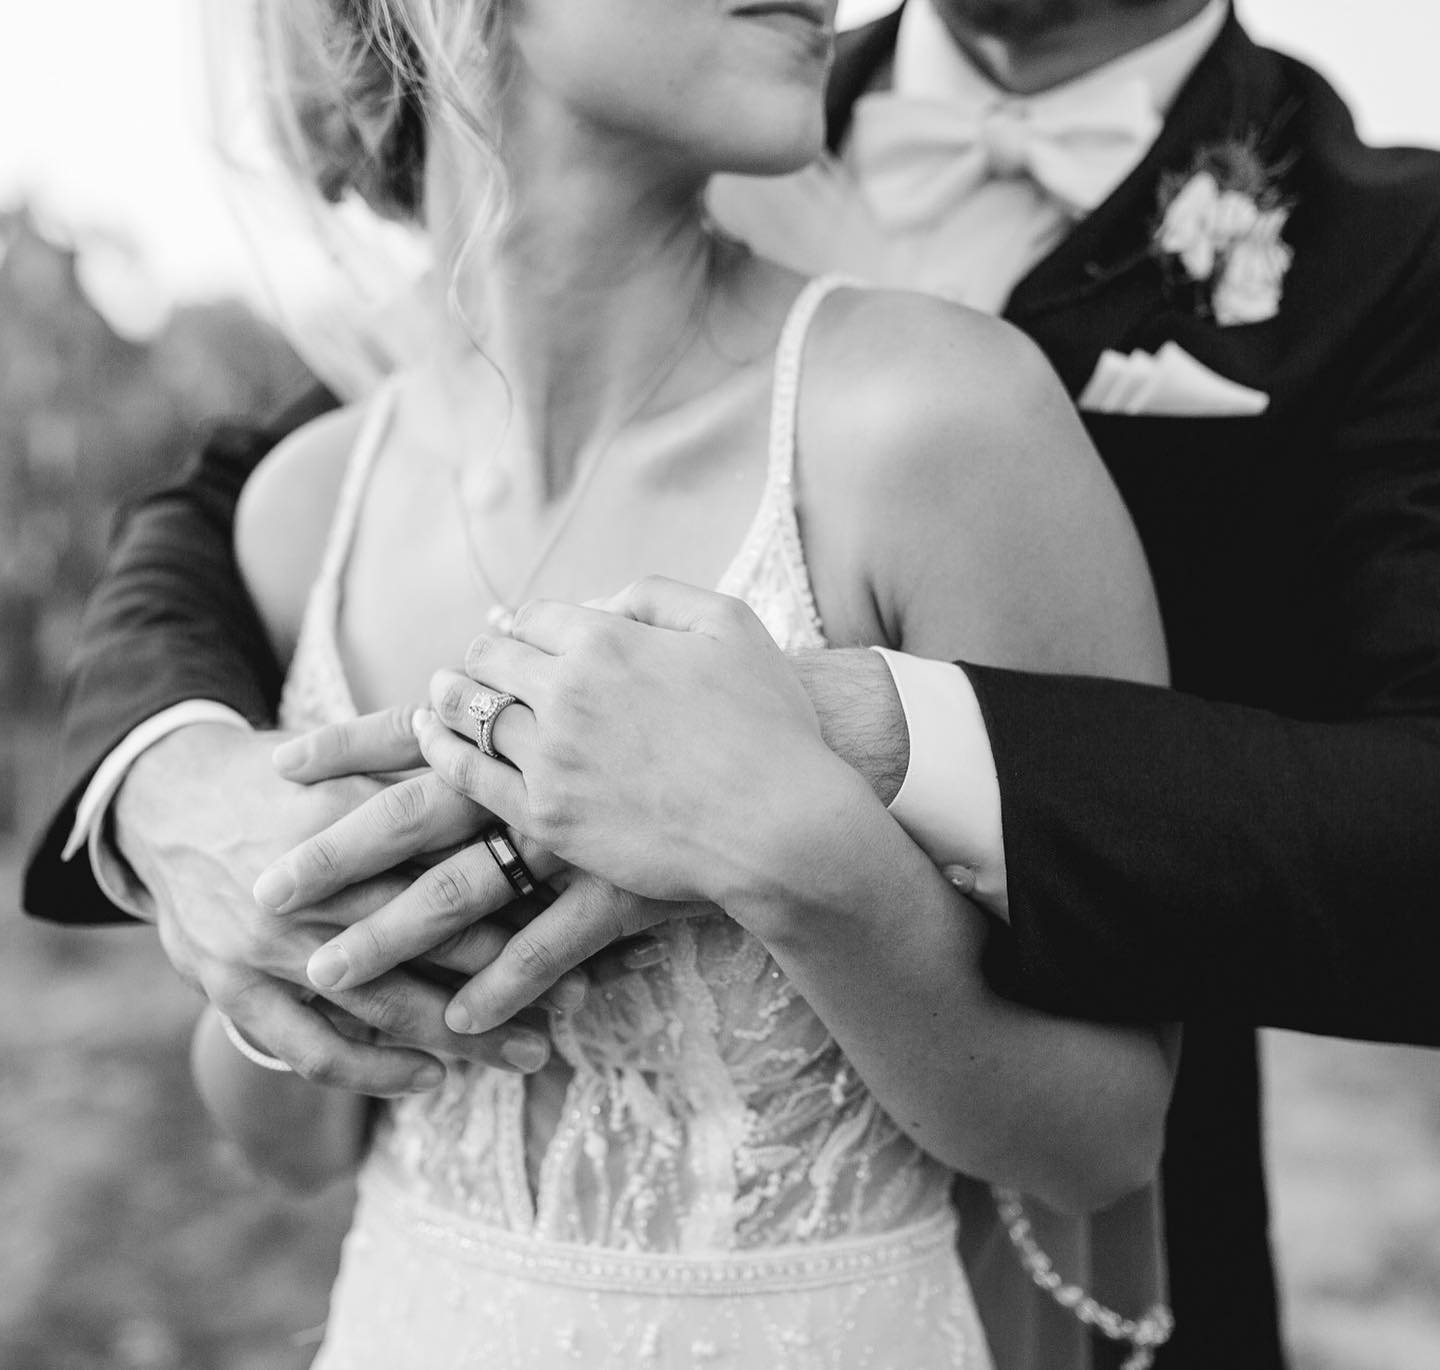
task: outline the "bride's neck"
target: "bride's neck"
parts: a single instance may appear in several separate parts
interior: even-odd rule
[[[714,253],[700,207],[701,185],[589,149],[523,148],[508,149],[511,200],[503,232],[464,258],[457,279],[460,306],[469,326],[477,331],[487,358],[502,373],[527,448],[542,465],[540,477],[551,490],[566,483],[584,454],[648,408],[672,377],[667,369],[697,336],[713,283]]]

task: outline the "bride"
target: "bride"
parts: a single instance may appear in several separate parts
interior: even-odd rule
[[[314,422],[277,450],[246,487],[236,554],[289,675],[282,721],[298,730],[423,697],[433,666],[460,661],[473,633],[538,595],[579,601],[651,573],[718,587],[749,605],[782,648],[884,642],[921,655],[1158,680],[1164,672],[1159,624],[1137,539],[1058,385],[1030,345],[1001,323],[917,296],[795,276],[714,232],[700,204],[712,173],[786,173],[817,155],[834,0],[268,0],[265,22],[275,114],[301,174],[333,199],[351,187],[393,215],[423,222],[450,274],[450,321],[429,357],[388,381],[370,402]],[[859,957],[802,968],[835,1012],[811,1009],[756,927],[699,906],[657,930],[668,955],[540,1024],[514,1074],[456,1063],[433,1091],[398,1101],[361,1101],[256,1066],[207,1017],[197,1031],[196,1072],[206,1102],[259,1163],[312,1182],[360,1165],[360,1193],[318,1368],[883,1367],[912,1370],[991,1364],[955,1248],[954,1173],[1017,1187],[1071,1213],[1106,1207],[1153,1178],[1175,1059],[1170,1033],[1055,1020],[996,999],[979,974],[983,921],[903,839],[884,878],[884,898],[947,929],[945,985],[894,983]],[[891,1050],[898,1024],[964,1022],[950,1038],[932,1029]]]

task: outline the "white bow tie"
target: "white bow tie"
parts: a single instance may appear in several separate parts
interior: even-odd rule
[[[989,178],[1029,177],[1073,217],[1081,217],[1101,203],[1136,165],[1159,133],[1162,121],[1142,80],[1044,93],[1036,97],[1002,99],[987,107],[880,92],[862,97],[856,106],[849,154],[864,194],[885,226],[897,229],[922,229],[944,217]]]

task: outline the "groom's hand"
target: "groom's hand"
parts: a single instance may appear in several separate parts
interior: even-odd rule
[[[342,889],[297,917],[258,904],[251,889],[260,871],[275,858],[390,788],[385,781],[361,774],[342,774],[305,786],[277,774],[272,759],[277,736],[200,725],[180,730],[149,749],[133,766],[113,805],[115,844],[153,897],[153,913],[165,951],[183,978],[200,989],[252,1039],[309,1078],[364,1093],[390,1095],[431,1086],[440,1055],[464,1056],[512,1068],[536,1069],[549,1052],[545,1035],[516,1023],[480,1039],[451,1034],[442,1021],[449,991],[410,970],[398,970],[356,991],[328,997],[384,1035],[377,1045],[342,1035],[319,1009],[302,1001],[306,961],[335,931],[387,903],[407,886],[409,877],[386,871]],[[450,968],[464,976],[487,964],[495,948],[475,946],[462,936],[444,951]]]
[[[675,911],[640,908],[644,902],[566,868],[557,858],[522,837],[511,835],[531,875],[543,884],[533,897],[518,900],[480,835],[498,825],[494,816],[428,771],[400,779],[272,863],[256,884],[256,896],[277,912],[297,916],[406,863],[422,862],[426,867],[386,904],[340,930],[312,956],[306,970],[313,985],[328,995],[350,991],[417,959],[480,977],[473,992],[489,1019],[497,1002],[507,1006],[496,1026],[535,1004],[566,1011],[579,1006],[590,979],[603,981],[653,963],[665,953],[654,940],[634,936]],[[275,757],[286,778],[316,785],[356,768],[397,772],[423,763],[411,726],[411,710],[399,709],[330,725],[284,744]]]

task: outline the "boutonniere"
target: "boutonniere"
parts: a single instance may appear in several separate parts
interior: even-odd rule
[[[1265,322],[1277,314],[1293,252],[1281,238],[1292,206],[1278,188],[1279,171],[1263,162],[1253,138],[1231,140],[1200,150],[1188,172],[1166,175],[1160,186],[1158,225],[1153,238],[1153,249],[1196,289],[1198,310],[1222,326]]]

